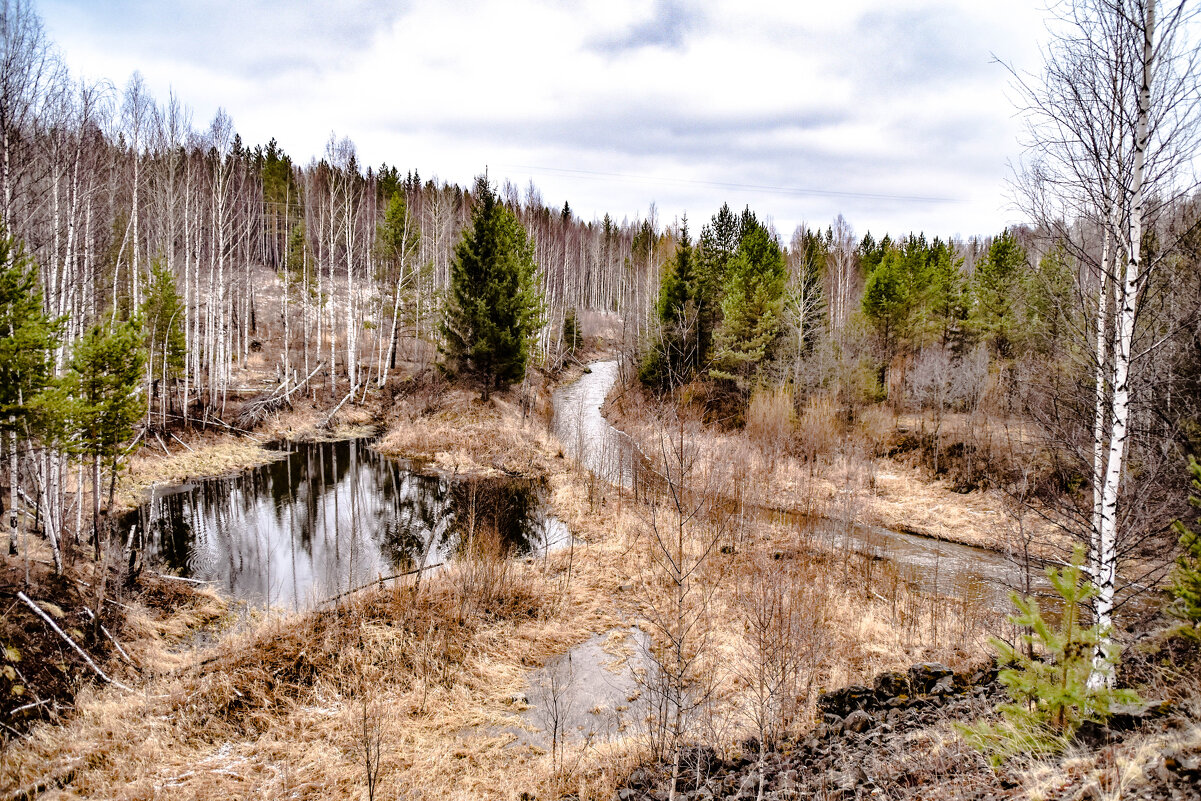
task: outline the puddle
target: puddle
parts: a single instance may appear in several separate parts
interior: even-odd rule
[[[614,741],[629,736],[640,712],[641,688],[634,674],[645,667],[649,637],[637,627],[613,629],[606,633],[594,636],[531,674],[524,695],[526,708],[521,711],[521,722],[528,728],[513,726],[503,729],[515,736],[511,745],[528,745],[546,751],[551,749],[553,733],[557,731],[561,742],[594,744]]]

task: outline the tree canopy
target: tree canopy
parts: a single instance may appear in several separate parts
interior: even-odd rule
[[[521,223],[499,200],[486,178],[480,177],[475,184],[475,206],[470,227],[465,229],[451,265],[450,291],[442,327],[444,338],[443,352],[447,357],[449,370],[473,374],[481,381],[485,398],[493,388],[499,389],[523,379],[533,338],[541,322],[544,304],[535,282],[533,247]]]

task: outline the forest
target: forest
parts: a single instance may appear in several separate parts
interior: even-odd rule
[[[720,207],[664,220],[654,205],[589,220],[482,170],[466,187],[395,164],[363,165],[352,138],[335,135],[307,162],[270,141],[247,144],[224,109],[200,123],[179,96],[154,97],[138,71],[121,84],[77,79],[28,0],[3,0],[0,10],[0,502],[7,543],[0,581],[0,800],[43,798],[689,798],[1194,798],[1201,778],[1201,466],[1201,55],[1197,9],[1182,0],[1073,0],[1062,5],[1039,73],[1010,72],[1027,154],[1011,183],[1025,222],[965,239],[942,231],[861,231],[841,215],[778,232],[770,208]]]

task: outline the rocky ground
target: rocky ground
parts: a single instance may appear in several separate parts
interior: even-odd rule
[[[1201,799],[1201,740],[1192,721],[1191,737],[1155,738],[1167,730],[1190,732],[1189,724],[1170,703],[1152,702],[1119,711],[1106,727],[1088,727],[1083,740],[1061,765],[1024,763],[993,770],[982,755],[970,749],[955,732],[954,724],[989,715],[1004,695],[993,666],[957,673],[938,663],[921,663],[904,672],[887,672],[876,677],[873,686],[849,686],[821,697],[822,720],[807,737],[782,744],[761,756],[756,741],[748,741],[734,755],[723,758],[708,748],[691,748],[685,755],[676,797],[685,801],[819,799],[834,801],[875,798],[902,799],[990,799],[994,798],[1093,799],[1142,798]],[[618,793],[619,801],[659,801],[669,798],[669,768],[653,764],[636,770]]]

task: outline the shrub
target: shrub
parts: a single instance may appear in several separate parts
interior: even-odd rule
[[[1046,574],[1064,604],[1061,619],[1055,628],[1045,619],[1036,599],[1011,596],[1018,610],[1010,621],[1028,632],[1021,638],[1025,649],[994,638],[1000,664],[1010,665],[998,674],[1013,702],[999,706],[1002,718],[998,722],[981,721],[957,728],[970,744],[987,754],[995,766],[1018,754],[1045,756],[1062,752],[1084,721],[1105,722],[1112,703],[1138,701],[1133,691],[1088,686],[1100,637],[1098,626],[1084,627],[1080,610],[1097,589],[1083,577],[1084,551],[1077,547],[1070,565],[1060,570],[1049,567]],[[1106,659],[1117,661],[1117,646],[1107,647]]]

